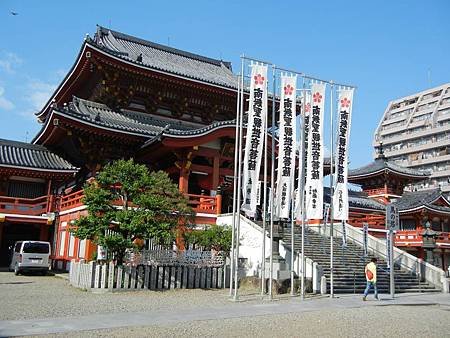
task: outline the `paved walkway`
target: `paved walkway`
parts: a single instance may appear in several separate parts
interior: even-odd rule
[[[302,301],[298,298],[293,298],[289,301],[261,301],[260,303],[232,302],[223,306],[200,308],[190,312],[173,310],[169,312],[165,311],[103,314],[75,317],[49,318],[44,319],[0,321],[0,336],[10,336],[31,335],[55,333],[64,333],[76,331],[137,326],[145,326],[205,320],[215,320],[258,316],[267,315],[308,312],[326,309],[345,309],[375,306],[408,305],[433,305],[450,306],[450,294],[434,293],[430,294],[400,294],[394,299],[385,298],[380,301],[376,301],[371,298],[367,301],[363,302],[360,295],[343,295],[333,299],[327,297],[310,299]]]

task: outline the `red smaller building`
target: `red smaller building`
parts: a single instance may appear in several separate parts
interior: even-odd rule
[[[349,171],[348,182],[361,186],[362,191],[350,193],[350,218],[349,223],[356,226],[362,226],[366,221],[373,230],[372,234],[379,236],[384,236],[385,226],[385,207],[389,202],[398,207],[400,218],[400,230],[395,233],[395,245],[400,248],[437,266],[446,270],[450,263],[450,202],[445,198],[440,189],[417,191],[404,191],[410,184],[427,179],[430,173],[399,166],[387,160],[381,153],[374,162],[360,168]]]
[[[59,156],[51,152],[43,146],[14,141],[0,139],[0,266],[7,266],[10,255],[9,249],[17,240],[36,240],[51,241],[55,231],[55,213],[58,208],[57,204],[58,190],[62,183],[74,177],[78,169]]]

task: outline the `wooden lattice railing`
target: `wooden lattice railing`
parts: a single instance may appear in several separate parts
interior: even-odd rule
[[[0,212],[7,214],[21,214],[31,216],[39,216],[47,212],[48,210],[49,203],[51,203],[51,199],[47,196],[44,196],[32,199],[14,197],[0,196]]]

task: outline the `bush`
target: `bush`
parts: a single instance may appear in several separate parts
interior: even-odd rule
[[[212,225],[203,230],[195,230],[189,231],[184,234],[186,243],[201,247],[204,250],[211,250],[229,252],[231,248],[231,240],[232,234],[231,230],[229,226],[224,226]]]

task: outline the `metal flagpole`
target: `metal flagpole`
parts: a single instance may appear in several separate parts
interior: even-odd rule
[[[240,75],[238,75],[237,99],[236,116],[235,148],[234,166],[233,193],[233,208],[232,231],[232,243],[230,257],[230,287],[229,285],[230,293],[231,297],[233,293],[233,280],[234,264],[235,256],[234,258],[235,250],[235,239],[236,217],[236,211],[237,207],[236,202],[237,201],[236,196],[238,192],[237,187],[237,183],[238,165],[239,167],[238,158],[238,152],[240,137],[239,124],[240,126],[240,115],[239,111],[240,105]]]
[[[267,193],[267,179],[268,145],[268,130],[267,132],[268,125],[267,116],[265,120],[264,131],[264,140],[265,144],[264,155],[264,169],[263,178],[264,182],[263,183],[264,197],[262,215],[263,220],[262,227],[262,236],[261,269],[261,297],[265,294],[265,254],[266,245],[265,247],[266,231],[267,205],[268,198]],[[266,81],[266,91],[268,91],[268,81]]]
[[[305,218],[305,196],[304,192],[305,188],[305,167],[304,169],[306,152],[305,147],[305,130],[306,98],[305,83],[303,77],[303,98],[301,120],[301,128],[302,126],[301,135],[301,151],[302,171],[299,176],[300,180],[299,189],[300,189],[301,217],[301,268],[301,298],[303,301],[305,294],[305,280],[304,269],[305,265],[304,244]]]
[[[273,227],[274,205],[274,201],[273,199],[275,191],[274,187],[275,163],[275,140],[274,136],[275,124],[275,96],[276,88],[275,65],[272,65],[272,80],[273,84],[272,99],[272,114],[271,143],[272,147],[271,166],[271,188],[272,196],[269,198],[272,198],[271,208],[270,223],[270,247],[269,270],[269,299],[272,300],[272,290],[273,268]]]
[[[330,297],[333,298],[334,296],[334,265],[333,267],[334,253],[333,247],[334,237],[333,239],[334,232],[333,201],[333,187],[334,183],[333,174],[333,159],[334,155],[333,134],[333,95],[334,85],[333,81],[330,81],[330,89],[331,87],[330,94],[330,138],[331,136],[330,143]]]
[[[294,267],[294,247],[295,243],[294,238],[295,213],[295,202],[294,204],[295,196],[295,164],[296,164],[294,160],[294,162],[294,172],[293,177],[291,183],[291,265],[291,296],[295,296],[294,285],[294,272],[295,274]],[[296,153],[296,149],[294,149],[295,154]],[[292,141],[296,142],[296,139]]]
[[[242,56],[241,61],[241,78],[240,107],[239,111],[240,119],[240,124],[239,128],[240,132],[240,136],[238,154],[238,174],[237,197],[237,218],[235,235],[236,247],[235,253],[234,274],[234,296],[233,298],[236,302],[238,299],[238,289],[239,251],[240,229],[241,196],[242,176],[242,154],[243,132],[243,114],[244,107],[243,103],[244,97],[243,93],[244,91],[244,60]]]

